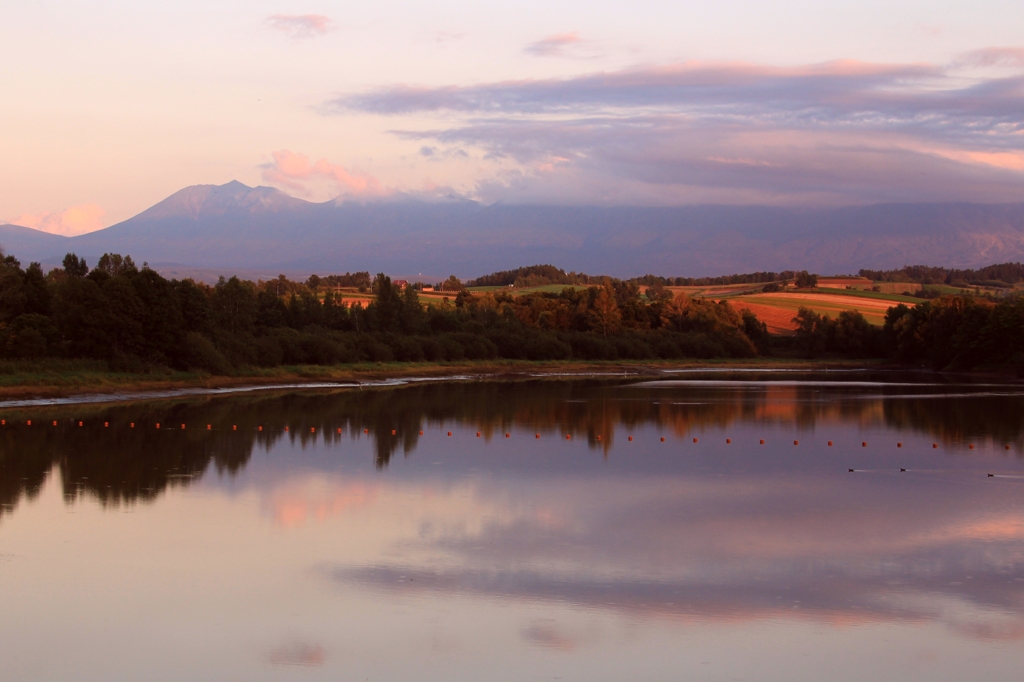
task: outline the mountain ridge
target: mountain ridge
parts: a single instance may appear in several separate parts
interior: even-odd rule
[[[567,269],[626,277],[652,272],[669,276],[703,276],[762,270],[806,269],[825,274],[847,274],[862,268],[884,269],[919,263],[964,268],[1024,259],[1024,204],[884,204],[830,208],[700,205],[677,207],[613,207],[494,204],[487,206],[471,201],[429,202],[407,197],[400,201],[306,201],[269,186],[250,187],[234,180],[223,185],[196,185],[184,188],[133,217],[102,230],[74,237],[53,235],[18,226],[0,226],[0,245],[24,261],[58,262],[67,250],[93,260],[104,252],[130,253],[137,262],[174,263],[195,268],[308,270],[322,273],[363,270],[470,277],[538,262],[554,262]]]

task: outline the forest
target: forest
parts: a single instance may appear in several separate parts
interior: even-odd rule
[[[424,305],[414,287],[398,288],[385,274],[312,277],[304,284],[281,278],[257,282],[225,277],[212,286],[190,280],[168,280],[146,265],[138,268],[131,258],[106,253],[93,268],[73,253],[66,256],[62,266],[45,273],[37,262],[24,269],[14,256],[0,254],[0,356],[7,358],[84,358],[105,361],[117,371],[142,371],[154,366],[227,375],[252,367],[273,367],[281,365],[512,359],[535,360],[630,360],[704,358],[751,358],[759,356],[870,358],[939,369],[1024,368],[1024,298],[1014,297],[996,302],[964,296],[946,296],[911,307],[901,304],[888,310],[884,327],[871,326],[858,311],[841,312],[835,320],[801,308],[795,319],[799,326],[793,337],[772,336],[751,311],[657,287],[643,294],[637,282],[603,278],[585,288],[565,287],[560,293],[534,292],[517,295],[502,290],[474,293],[464,289],[440,303]],[[375,296],[367,305],[349,304],[327,285],[345,285],[372,290]],[[516,279],[542,274],[517,272]]]

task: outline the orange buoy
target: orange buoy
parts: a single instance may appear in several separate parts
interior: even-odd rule
[[[766,442],[762,439],[760,439],[759,443],[762,445],[766,444],[764,443]]]
[[[105,428],[109,427],[109,422],[104,422],[104,426]]]
[[[510,438],[510,434],[509,433],[505,433],[505,438]]]
[[[665,438],[663,437],[661,437],[660,440],[660,442],[665,442]]]
[[[315,427],[311,427],[310,430],[311,433],[315,433]]]
[[[156,423],[155,426],[156,429],[159,429],[160,427],[160,423]]]
[[[698,443],[698,438],[694,437],[696,438],[693,438],[693,443]]]
[[[207,430],[212,430],[212,426],[211,424],[207,424]]]
[[[337,433],[340,434],[342,433],[342,429],[341,428],[337,428]],[[262,430],[262,427],[261,428]],[[422,432],[421,433],[422,435]]]
[[[263,429],[262,425],[259,425],[258,427],[258,431],[262,431]]]
[[[392,431],[392,435],[396,435],[396,430],[393,429]]]
[[[452,432],[450,431],[448,431],[447,434],[449,437],[452,436]]]
[[[731,444],[731,439],[729,438],[727,438],[726,441],[727,444]]]
[[[420,430],[419,433],[419,435],[424,435],[424,431],[422,430]],[[341,429],[339,429],[339,434],[341,431]]]
[[[599,435],[595,438],[599,441],[603,440],[601,439],[603,438]]]
[[[130,423],[130,428],[134,428],[135,427],[135,423],[133,422]]]
[[[539,439],[540,438],[540,434],[538,433],[535,434],[535,439]]]
[[[79,427],[82,427],[83,426],[83,422],[81,421],[79,421],[78,424]]]
[[[828,441],[828,446],[832,447],[833,443],[832,441]]]
[[[569,440],[571,439],[571,434],[566,434],[566,439]],[[631,441],[631,438],[630,439]]]
[[[799,441],[797,440],[795,440],[793,441],[794,445],[795,446],[799,444]]]
[[[628,436],[628,441],[633,441],[633,437],[632,436]]]
[[[28,426],[31,426],[31,420],[27,420],[27,422],[26,422]]]
[[[902,448],[902,442],[898,442],[897,445],[898,448]]]
[[[1005,447],[1005,450],[1010,450],[1010,446],[1011,445],[1007,444],[1003,447]]]
[[[476,432],[476,437],[481,437],[481,432]]]
[[[368,434],[368,429],[365,429],[364,427],[364,434]]]
[[[867,443],[866,442],[862,442],[862,447],[866,447],[867,445]]]
[[[969,449],[973,450],[975,448],[974,444],[970,444],[969,447]]]
[[[937,443],[933,443],[932,445],[933,449],[937,449]]]
[[[232,429],[234,430],[237,430],[237,425],[232,425]]]
[[[186,426],[183,422],[183,424],[181,424],[181,428],[183,431],[186,427]]]
[[[285,432],[288,432],[289,430],[289,426],[285,426],[284,429]]]
[[[52,422],[53,426],[57,426],[57,423],[59,423],[55,420]]]

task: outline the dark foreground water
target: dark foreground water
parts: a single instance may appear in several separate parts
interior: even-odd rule
[[[781,680],[1019,680],[1024,669],[1024,393],[1021,387],[912,376],[831,372],[827,374],[677,374],[671,380],[432,384],[385,388],[200,397],[125,405],[0,407],[0,680]]]

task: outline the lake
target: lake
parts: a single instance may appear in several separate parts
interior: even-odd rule
[[[188,395],[140,402],[0,405],[0,680],[780,680],[1018,680],[1024,662],[1024,386],[927,374],[841,371],[689,372],[642,377],[588,377],[510,381],[427,381],[362,387],[251,391],[228,395]]]

